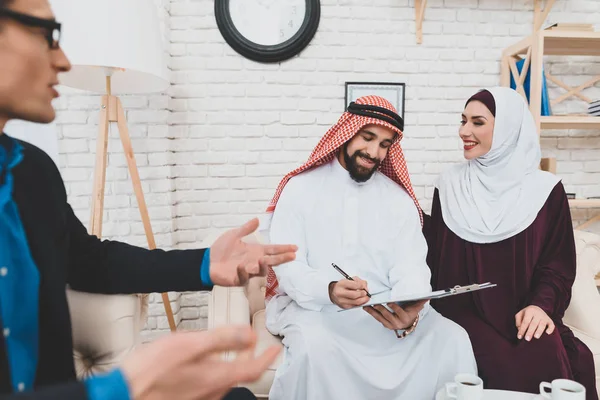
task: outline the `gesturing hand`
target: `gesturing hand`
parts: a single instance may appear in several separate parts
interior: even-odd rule
[[[238,228],[227,231],[216,240],[210,249],[210,278],[214,284],[222,286],[242,286],[251,278],[257,276],[265,276],[269,267],[273,267],[294,260],[297,246],[289,244],[283,245],[266,245],[245,243],[241,239],[254,232],[259,227],[259,221],[255,218]]]
[[[534,337],[538,340],[545,331],[547,334],[551,334],[555,330],[555,325],[551,318],[539,307],[531,305],[525,308],[515,315],[516,325],[518,332],[517,336],[520,341],[525,335],[525,340],[530,341]]]
[[[256,343],[256,335],[249,326],[224,326],[213,330],[198,332],[180,332],[165,336],[149,344],[141,346],[125,359],[122,366],[122,371],[130,389],[132,400],[156,400],[163,399],[194,400],[213,400],[220,399],[236,384],[256,381],[274,361],[281,349],[277,346],[271,347],[259,356],[255,356],[253,351]],[[219,354],[226,351],[235,351],[243,355],[232,361],[224,361]]]
[[[378,305],[365,307],[363,309],[390,330],[400,330],[409,328],[415,321],[420,311],[428,300],[423,300],[412,304],[401,307],[395,303],[389,303],[386,305],[394,311],[392,313],[382,305]]]
[[[329,295],[332,302],[343,309],[347,309],[360,306],[368,302],[369,298],[366,291],[368,291],[367,282],[357,277],[353,277],[353,280],[346,279],[330,283],[329,288]]]

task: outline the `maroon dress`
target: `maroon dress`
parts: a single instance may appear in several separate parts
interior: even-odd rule
[[[459,324],[469,333],[481,378],[487,388],[539,393],[539,382],[562,378],[573,379],[586,386],[587,400],[598,400],[595,384],[595,371],[592,353],[561,321],[569,304],[576,271],[576,255],[570,211],[563,185],[558,183],[531,225],[521,233],[500,242],[488,244],[475,244],[461,239],[448,228],[442,218],[438,190],[435,191],[431,217],[426,217],[424,229],[429,248],[428,263],[432,271],[432,287],[437,290],[459,285],[488,282],[496,283],[497,287],[474,293],[450,297],[432,302],[433,307],[443,315]],[[550,335],[544,334],[540,339],[518,340],[514,316],[529,304],[539,306],[554,320],[557,329]]]

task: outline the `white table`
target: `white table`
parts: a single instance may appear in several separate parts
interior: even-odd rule
[[[539,395],[528,393],[508,391],[499,390],[495,390],[485,389],[484,394],[482,400],[541,400],[544,398]],[[446,395],[446,389],[442,388],[436,395],[436,400],[450,400]]]

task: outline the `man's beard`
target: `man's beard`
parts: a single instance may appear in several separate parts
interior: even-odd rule
[[[346,165],[349,174],[353,180],[360,183],[368,181],[377,170],[380,164],[380,160],[374,159],[359,151],[355,151],[352,156],[349,155],[347,149],[347,145],[345,144],[342,149],[344,158]],[[358,164],[358,157],[361,157],[375,163],[375,165],[371,168],[367,168],[362,166]]]

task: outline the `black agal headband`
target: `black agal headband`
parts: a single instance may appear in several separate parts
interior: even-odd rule
[[[372,105],[364,104],[358,104],[352,101],[348,106],[347,111],[352,114],[364,116],[373,118],[381,120],[386,122],[397,128],[398,130],[402,132],[404,128],[404,122],[402,118],[396,113],[392,111],[382,107]]]

